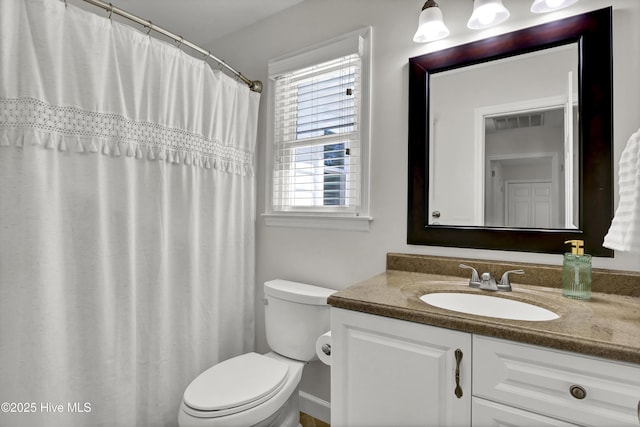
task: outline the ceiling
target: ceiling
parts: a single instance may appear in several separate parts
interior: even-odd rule
[[[267,17],[299,3],[304,0],[102,0],[106,3],[112,2],[114,6],[138,16],[183,37],[187,40],[201,46],[205,46],[219,38],[236,31],[249,26]],[[107,12],[97,7],[80,0],[68,0],[69,3],[90,11],[107,16]],[[114,15],[114,19],[125,21]]]

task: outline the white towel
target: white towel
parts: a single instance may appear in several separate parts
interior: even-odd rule
[[[640,253],[640,130],[631,136],[621,156],[618,175],[619,183],[619,202],[610,228],[604,239],[603,246],[617,251],[632,252]]]

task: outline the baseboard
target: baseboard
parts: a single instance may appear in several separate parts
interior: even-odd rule
[[[299,391],[299,397],[300,411],[328,424],[330,423],[330,404],[331,403],[303,391]]]

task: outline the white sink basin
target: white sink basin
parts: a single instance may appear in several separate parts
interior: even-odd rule
[[[427,304],[441,308],[458,312],[482,316],[514,320],[537,321],[547,321],[560,318],[557,314],[549,310],[529,303],[487,295],[464,293],[440,292],[426,294],[421,296],[420,299]]]

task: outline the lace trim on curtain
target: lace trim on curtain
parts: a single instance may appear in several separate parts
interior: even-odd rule
[[[176,164],[180,163],[245,175],[253,175],[253,153],[184,130],[166,127],[157,124],[145,122],[137,122],[116,114],[102,113],[87,111],[72,107],[63,107],[53,106],[39,100],[30,98],[0,98],[0,146],[23,146],[24,132],[11,132],[12,129],[34,130],[32,145],[38,145],[48,149],[57,149],[61,151],[88,152],[117,157],[123,155],[139,159],[160,160]]]

